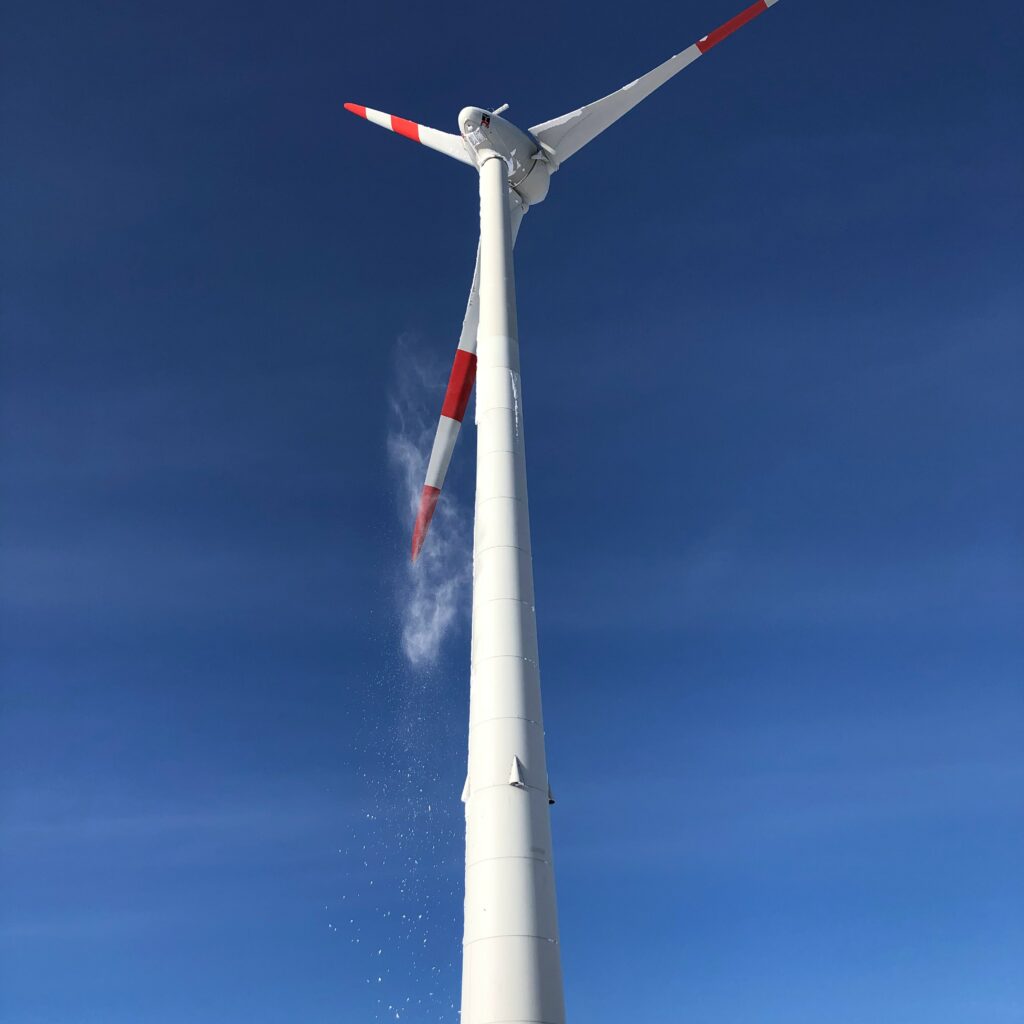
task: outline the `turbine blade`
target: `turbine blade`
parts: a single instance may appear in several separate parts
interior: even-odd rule
[[[422,550],[450,463],[475,380],[477,360],[476,352],[479,317],[479,250],[463,322],[463,326],[455,356],[427,469],[425,481],[413,530],[411,553],[414,563]],[[514,246],[524,213],[521,204],[514,202],[511,211],[512,240]]]
[[[778,0],[756,0],[758,1],[712,32],[648,73],[614,93],[576,110],[529,129],[541,143],[553,150],[556,163],[560,163],[577,152],[658,88],[721,41],[774,4]]]
[[[475,167],[475,162],[461,136],[444,132],[357,104],[345,103],[344,108],[352,113],[369,121],[464,163]]]

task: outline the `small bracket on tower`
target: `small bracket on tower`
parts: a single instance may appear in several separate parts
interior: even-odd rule
[[[514,755],[512,763],[509,780],[509,784],[515,787],[523,789],[526,788],[524,768],[518,757]]]

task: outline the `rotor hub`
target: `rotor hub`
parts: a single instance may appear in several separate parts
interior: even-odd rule
[[[503,159],[507,168],[510,188],[516,191],[528,206],[543,200],[547,193],[550,169],[539,143],[529,134],[497,114],[478,107],[469,106],[459,112],[459,126],[461,137],[474,154],[478,166],[493,155]]]

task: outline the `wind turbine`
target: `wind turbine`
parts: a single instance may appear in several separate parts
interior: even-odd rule
[[[475,514],[468,772],[462,796],[467,819],[461,1024],[563,1024],[565,1018],[549,814],[553,800],[547,774],[542,719],[525,463],[523,415],[512,252],[523,215],[547,196],[551,176],[562,164],[668,80],[777,1],[761,0],[650,72],[602,99],[523,131],[501,116],[509,105],[490,111],[470,106],[459,112],[459,136],[347,102],[348,111],[479,170],[480,232],[476,266],[461,333],[428,466],[411,544],[414,562],[425,542],[473,386],[477,382],[477,476]]]

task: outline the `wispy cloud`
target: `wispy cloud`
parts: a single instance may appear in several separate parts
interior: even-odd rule
[[[564,778],[559,791],[572,793],[580,820],[596,819],[606,806],[629,807],[626,828],[600,834],[572,829],[557,850],[563,863],[619,869],[625,864],[678,871],[681,864],[767,859],[797,845],[843,843],[851,834],[866,840],[893,834],[898,828],[915,832],[940,824],[949,829],[964,828],[983,819],[1012,820],[1020,804],[1022,766],[1005,756],[977,754],[942,760],[924,757],[901,764],[864,765],[836,763],[810,773],[803,769],[771,767],[760,773],[744,767],[734,771],[703,765],[688,777],[667,775],[605,780]],[[656,828],[644,823],[660,820]]]
[[[603,629],[610,625],[659,629],[732,624],[758,628],[802,626],[879,626],[894,622],[981,621],[1002,626],[1019,616],[1023,584],[1014,560],[996,543],[971,545],[934,552],[906,550],[894,557],[883,550],[855,559],[843,556],[820,542],[816,550],[807,539],[778,541],[775,550],[766,552],[750,541],[750,526],[725,524],[712,535],[690,542],[673,559],[625,549],[603,553],[601,559],[586,564],[572,576],[573,594],[587,594],[585,603],[556,592],[546,606],[549,624],[572,629]]]
[[[353,819],[361,812],[352,802],[319,791],[311,792],[301,787],[261,788],[205,794],[202,800],[169,800],[154,796],[130,796],[112,786],[86,798],[76,791],[71,793],[60,788],[13,790],[4,793],[2,836],[5,861],[16,864],[55,859],[65,862],[87,859],[98,851],[108,851],[108,856],[127,858],[144,853],[147,862],[166,861],[201,864],[250,858],[255,849],[263,856],[289,855],[303,850],[341,822]]]
[[[352,795],[297,783],[262,780],[219,782],[201,791],[167,795],[153,788],[126,793],[126,779],[110,777],[87,783],[80,779],[46,785],[5,788],[0,795],[0,873],[6,882],[0,905],[0,947],[24,948],[28,943],[106,943],[200,927],[214,927],[229,914],[235,921],[252,911],[251,893],[255,880],[300,871],[306,878],[331,880],[336,877],[337,837],[363,819],[365,810]],[[294,891],[272,885],[257,902],[278,899],[282,914],[291,913]]]
[[[408,661],[415,667],[427,667],[436,661],[443,641],[455,623],[471,576],[469,516],[448,488],[438,504],[425,545],[416,564],[408,563],[398,592],[402,629],[402,649]],[[410,532],[416,516],[440,406],[437,386],[447,378],[442,367],[425,359],[404,335],[398,340],[395,375],[390,399],[391,421],[388,437],[388,451],[403,522]]]

